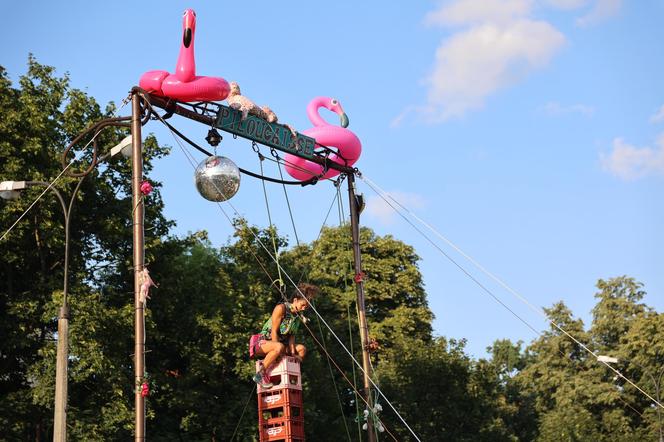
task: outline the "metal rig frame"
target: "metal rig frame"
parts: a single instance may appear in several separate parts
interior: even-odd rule
[[[355,174],[360,172],[357,169],[328,160],[329,149],[315,150],[315,140],[298,133],[297,135],[290,133],[290,129],[277,123],[268,123],[251,116],[243,121],[260,120],[256,124],[268,125],[273,134],[285,134],[279,142],[271,142],[268,136],[261,141],[247,136],[236,115],[230,115],[236,124],[221,124],[222,117],[229,117],[229,112],[239,114],[236,110],[214,102],[184,103],[166,97],[153,95],[135,86],[132,90],[132,116],[131,121],[132,143],[132,192],[133,218],[133,249],[135,324],[134,374],[136,386],[142,382],[145,372],[145,341],[144,306],[140,298],[140,286],[139,273],[144,269],[144,208],[140,190],[143,173],[141,127],[148,121],[141,100],[166,111],[166,118],[176,114],[201,123],[272,147],[322,165],[324,170],[333,169],[347,175],[354,265],[361,342],[363,355],[364,382],[363,397],[371,409],[371,368],[368,346],[368,332],[365,309],[365,303],[359,232],[359,217],[362,206],[362,199],[356,195],[355,182]],[[135,441],[144,441],[146,428],[145,421],[145,400],[139,388],[135,389]],[[372,419],[368,419],[368,442],[375,442]]]

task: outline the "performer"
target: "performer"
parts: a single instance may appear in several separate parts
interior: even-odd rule
[[[284,355],[293,356],[301,362],[306,354],[306,348],[303,344],[295,342],[295,335],[299,329],[304,317],[298,313],[305,311],[309,306],[309,301],[316,296],[319,290],[316,286],[306,283],[300,283],[290,296],[290,301],[277,304],[273,310],[271,317],[265,322],[260,333],[252,336],[250,344],[250,356],[254,358],[264,358],[257,373],[253,376],[253,380],[264,388],[269,388],[273,386],[267,374],[272,366]]]

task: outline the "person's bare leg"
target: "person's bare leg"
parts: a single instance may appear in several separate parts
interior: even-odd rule
[[[259,357],[264,355],[263,366],[266,372],[267,372],[272,365],[284,354],[286,349],[284,344],[278,342],[268,341],[264,341],[260,347],[260,352],[256,352]]]
[[[301,362],[302,361],[303,361],[307,351],[306,347],[302,344],[297,344],[295,349],[296,351],[296,356],[298,356]]]

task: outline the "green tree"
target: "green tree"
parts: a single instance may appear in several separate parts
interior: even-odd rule
[[[643,329],[634,334],[636,327],[642,327],[656,316],[649,307],[639,302],[645,294],[640,285],[631,278],[621,277],[598,281],[597,303],[593,310],[593,321],[589,331],[585,330],[581,321],[573,319],[571,311],[560,302],[546,312],[553,323],[550,330],[544,333],[527,348],[524,367],[513,379],[519,384],[521,397],[531,398],[538,421],[537,440],[546,441],[562,440],[569,441],[642,441],[647,434],[653,434],[655,411],[643,413],[649,406],[643,396],[604,366],[560,329],[563,329],[595,353],[617,357],[622,362],[616,368],[636,378],[637,382],[648,385],[637,367],[648,342],[655,342],[656,336],[642,337]],[[655,330],[651,322],[646,328]],[[631,365],[628,361],[631,357],[635,360]]]
[[[83,435],[89,440],[109,440],[108,435],[124,429],[128,432],[129,414],[122,411],[131,407],[133,389],[128,354],[132,311],[128,297],[130,274],[129,263],[131,242],[128,161],[120,160],[111,166],[102,165],[85,178],[74,204],[70,230],[70,304],[71,308],[69,402],[70,436],[75,439]],[[41,439],[50,437],[52,425],[56,317],[62,294],[64,241],[62,208],[54,197],[47,193],[0,244],[3,263],[0,269],[0,323],[2,327],[0,393],[0,424],[9,439]],[[115,111],[112,103],[102,112],[94,99],[70,87],[68,76],[56,77],[54,68],[41,65],[30,55],[27,73],[20,78],[18,88],[13,87],[4,69],[0,68],[0,180],[31,180],[50,181],[61,173],[61,156],[65,147],[83,128]],[[0,209],[0,224],[9,228],[43,189],[29,187],[20,199],[4,203]],[[158,190],[149,197],[146,221],[153,229],[147,244],[166,232],[171,224],[160,215],[163,207]],[[152,136],[145,140],[147,178],[153,160],[166,152]],[[127,131],[108,129],[98,136],[99,147],[104,150],[117,143]],[[64,175],[55,185],[67,199],[78,179]],[[86,167],[91,159],[91,151],[86,151],[72,169]],[[118,345],[116,332],[127,326],[127,340]],[[123,281],[106,291],[108,280]]]
[[[642,290],[642,284],[637,282],[633,278],[623,277],[612,278],[607,281],[600,279],[597,284],[599,292],[594,295],[599,300],[592,311],[593,315],[593,321],[591,327],[591,336],[598,350],[606,353],[616,351],[620,344],[621,339],[630,328],[631,324],[648,309],[644,304],[640,302],[646,293]]]
[[[633,320],[629,329],[621,340],[622,344],[616,354],[619,360],[618,368],[652,397],[662,403],[664,394],[664,315],[647,309]],[[620,390],[622,402],[629,405],[625,411],[631,425],[643,440],[661,440],[664,435],[664,411],[633,386],[622,379],[616,379],[616,386]]]

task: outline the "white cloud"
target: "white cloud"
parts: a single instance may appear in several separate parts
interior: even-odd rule
[[[391,207],[390,204],[397,209],[402,210],[390,197],[397,201],[402,206],[410,210],[424,207],[425,201],[423,197],[417,194],[395,191],[387,192],[386,201],[379,196],[375,195],[368,198],[366,205],[366,213],[376,218],[383,224],[392,224],[398,215],[394,208]]]
[[[591,106],[582,104],[564,105],[557,102],[549,102],[542,108],[545,113],[552,116],[556,116],[560,115],[578,113],[588,117],[592,116],[596,110]]]
[[[664,122],[664,105],[662,105],[658,111],[654,114],[651,116],[649,121],[652,123],[659,123]]]
[[[474,24],[481,23],[504,23],[529,14],[532,6],[532,0],[459,0],[452,3],[443,5],[440,9],[428,13],[425,17],[425,23],[431,25],[449,26]]]
[[[453,117],[461,116],[470,110],[482,108],[487,97],[498,90],[514,83],[535,69],[546,65],[565,41],[565,37],[551,25],[545,22],[524,18],[513,20],[507,23],[497,23],[489,22],[474,26],[445,40],[437,50],[433,72],[428,80],[429,87],[428,102],[433,111],[429,116],[432,121],[441,121]]]
[[[565,36],[550,23],[531,17],[536,5],[543,3],[551,8],[567,11],[584,9],[576,20],[578,26],[590,26],[617,14],[621,8],[624,0],[511,0],[440,0],[440,6],[425,15],[424,24],[458,29],[442,42],[436,50],[434,63],[430,74],[425,80],[427,90],[427,102],[421,105],[410,104],[390,122],[392,127],[400,126],[408,115],[417,114],[430,122],[435,123],[462,116],[472,110],[483,108],[488,97],[500,90],[518,82],[535,70],[546,66],[566,42]],[[595,110],[582,104],[548,110],[553,113],[576,112],[590,116]]]
[[[608,155],[600,154],[600,159],[603,169],[624,180],[633,180],[651,175],[660,175],[664,174],[664,134],[660,134],[658,139],[654,148],[648,147],[639,148],[626,143],[621,138],[616,138],[613,143],[613,151]]]
[[[565,36],[550,23],[531,17],[536,0],[453,0],[440,3],[438,8],[426,14],[424,21],[427,25],[456,28],[461,28],[442,41],[436,51],[434,64],[430,74],[425,80],[427,87],[427,102],[422,105],[411,104],[392,120],[391,127],[399,126],[409,114],[415,113],[434,123],[465,115],[469,111],[483,108],[488,97],[500,90],[517,83],[534,71],[546,66],[566,42]],[[585,8],[586,14],[576,19],[579,26],[589,26],[617,14],[621,9],[623,0],[542,0],[549,7],[568,11]],[[594,108],[583,105],[563,106],[545,108],[550,114],[573,113],[592,115]]]
[[[618,14],[622,6],[622,0],[596,0],[596,1],[592,9],[585,15],[577,19],[577,24],[582,27],[590,26],[601,22]]]

